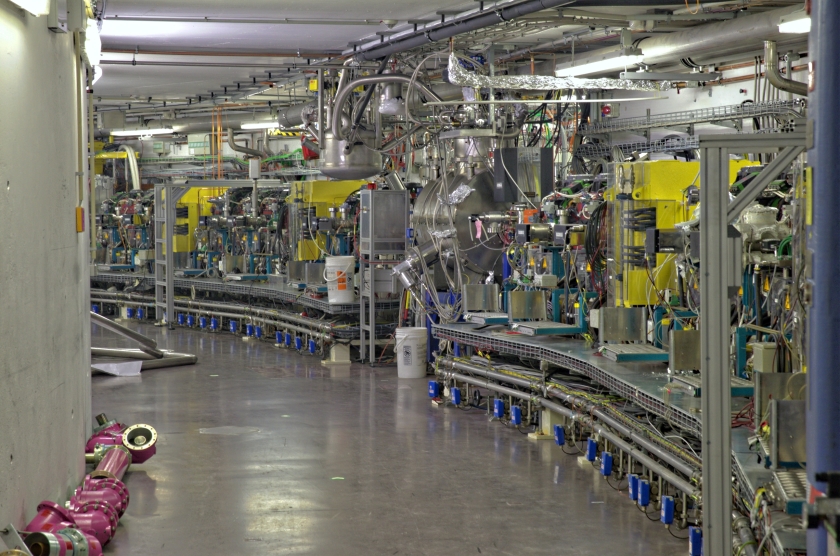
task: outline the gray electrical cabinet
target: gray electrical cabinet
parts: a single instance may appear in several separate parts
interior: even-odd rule
[[[409,226],[409,195],[407,191],[374,190],[361,190],[360,231],[360,253],[368,255],[404,254],[406,247],[406,231]]]

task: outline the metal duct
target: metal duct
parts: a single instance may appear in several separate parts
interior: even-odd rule
[[[801,9],[798,5],[716,23],[707,24],[677,32],[643,39],[639,44],[646,64],[656,64],[684,58],[696,58],[701,55],[722,54],[734,51],[742,51],[761,46],[763,41],[782,38],[791,39],[789,35],[782,35],[778,29],[780,18]]]
[[[366,85],[374,85],[380,83],[404,83],[411,84],[426,96],[440,102],[441,98],[424,84],[417,80],[412,80],[409,76],[400,74],[384,74],[382,75],[375,75],[359,78],[347,84],[336,93],[332,114],[331,130],[337,141],[343,139],[343,135],[341,132],[341,114],[340,110],[347,98],[356,87]]]
[[[303,115],[304,111],[317,110],[317,101],[312,101],[302,104],[294,105],[279,111],[277,118],[281,128],[290,128],[302,125],[304,121]]]
[[[780,90],[802,96],[808,96],[808,88],[806,83],[796,81],[782,76],[779,70],[778,63],[778,59],[777,46],[775,41],[765,41],[765,61],[766,75],[770,83],[775,87]]]
[[[431,29],[419,29],[415,32],[396,38],[381,46],[376,46],[355,54],[354,59],[358,61],[370,61],[455,36],[505,22],[537,12],[569,4],[571,0],[527,0],[513,6],[476,12],[462,18],[458,18]],[[614,6],[619,5],[625,6],[640,5],[648,6],[655,5],[672,5],[674,0],[576,0],[574,7]]]
[[[235,143],[234,138],[233,130],[230,128],[228,128],[228,144],[234,151],[243,153],[252,157],[260,158],[264,158],[264,154],[260,151],[241,146]]]

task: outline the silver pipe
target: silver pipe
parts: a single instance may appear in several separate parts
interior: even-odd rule
[[[141,370],[146,370],[178,366],[191,365],[197,363],[197,356],[192,354],[167,353],[164,358],[155,360],[142,361]]]
[[[751,529],[749,519],[741,515],[737,511],[732,511],[732,524],[735,535],[733,538],[733,550],[742,556],[756,556],[756,549],[755,551],[756,540]]]
[[[158,349],[156,341],[133,330],[132,330],[91,311],[90,316],[92,322],[101,326],[117,334],[132,340],[140,344],[140,349],[156,358],[160,358],[164,357],[164,353]]]
[[[243,153],[252,157],[260,158],[264,157],[264,153],[260,151],[252,149],[236,144],[234,140],[234,136],[232,128],[228,128],[228,144],[234,151]]]
[[[548,387],[545,392],[551,396],[556,397],[571,405],[585,408],[585,415],[594,416],[658,457],[691,479],[700,479],[701,471],[620,422],[600,408],[586,400],[563,392],[553,387]],[[512,376],[468,363],[442,357],[438,359],[443,365],[513,384],[539,391],[540,387],[536,381]]]
[[[288,129],[302,125],[304,122],[303,112],[307,110],[317,109],[317,105],[316,101],[311,101],[306,103],[294,105],[279,111],[277,119],[280,127]]]
[[[138,349],[125,348],[103,348],[91,346],[91,355],[94,356],[106,357],[123,358],[146,360],[154,360],[156,358]]]
[[[375,75],[359,78],[349,83],[337,92],[334,103],[331,126],[331,130],[336,140],[339,141],[343,139],[342,131],[340,126],[341,122],[341,108],[348,97],[356,87],[384,83],[400,83],[413,84],[420,92],[438,102],[442,101],[438,95],[424,84],[416,80],[412,81],[411,77],[400,74],[383,74],[381,75]]]
[[[699,489],[654,460],[603,426],[593,421],[587,416],[581,413],[570,415],[572,411],[537,396],[532,396],[521,391],[499,385],[488,380],[486,381],[451,371],[442,370],[438,369],[437,373],[452,379],[488,389],[520,399],[533,402],[550,410],[562,409],[560,413],[586,424],[602,437],[608,440],[621,450],[678,489],[690,496],[695,497],[699,495]],[[506,376],[506,382],[511,377]]]
[[[764,41],[765,53],[765,70],[768,81],[775,87],[780,90],[802,96],[808,96],[808,85],[803,82],[799,82],[789,78],[791,76],[789,72],[788,78],[783,77],[780,73],[778,65],[778,60],[777,45],[775,41]]]
[[[743,51],[754,45],[759,46],[764,40],[786,38],[779,31],[778,27],[781,17],[802,9],[800,4],[789,7],[737,18],[723,22],[707,24],[682,31],[650,37],[642,40],[639,44],[646,64],[655,64],[677,60],[684,57],[690,57],[695,60],[704,55],[721,54],[731,51]]]
[[[203,310],[209,314],[222,314],[207,309],[216,309],[224,311],[232,311],[236,313],[228,313],[224,316],[232,315],[237,318],[256,316],[269,317],[278,321],[287,321],[321,331],[328,335],[332,333],[332,325],[320,321],[282,312],[254,307],[249,307],[206,301],[176,300],[176,306],[184,307],[188,309],[193,308]],[[124,294],[120,292],[111,292],[93,291],[92,296],[98,296],[115,297],[120,303],[119,296],[132,295],[137,299],[153,301],[152,296],[144,296],[140,294]],[[99,301],[101,299],[93,299]]]

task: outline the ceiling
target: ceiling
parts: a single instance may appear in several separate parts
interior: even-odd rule
[[[199,102],[204,105],[211,94],[220,95],[225,91],[246,91],[268,81],[281,83],[310,63],[321,64],[330,59],[335,66],[343,62],[342,52],[352,51],[353,44],[367,45],[390,33],[408,31],[415,25],[433,24],[478,7],[476,0],[428,0],[421,2],[406,0],[321,0],[317,2],[246,0],[99,0],[103,49],[103,75],[93,88],[97,110],[140,108],[150,99],[183,105]],[[615,43],[615,34],[609,35],[604,25],[591,26],[561,18],[556,10],[547,10],[457,39],[456,47],[484,48],[490,45],[511,51],[578,34],[579,51]],[[588,11],[614,15],[644,13],[655,7],[641,5],[642,0],[569,0],[569,8],[586,4]],[[278,87],[251,99],[286,104],[306,94],[305,79],[295,86]],[[664,6],[669,0],[649,0],[657,8],[686,13],[685,4],[679,0]],[[748,0],[759,8],[800,0]],[[523,0],[484,0],[485,10]],[[660,26],[658,33],[694,22],[678,22]],[[598,7],[611,3],[619,4],[613,7]]]

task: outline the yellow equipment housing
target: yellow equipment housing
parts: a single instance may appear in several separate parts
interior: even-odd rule
[[[188,216],[184,218],[176,218],[175,225],[180,226],[187,225],[188,235],[175,235],[174,240],[173,252],[178,253],[190,252],[196,250],[196,241],[194,232],[198,227],[199,216],[212,216],[212,205],[207,199],[220,196],[229,188],[225,187],[209,187],[207,188],[192,188],[187,191],[176,204],[176,208],[188,208]]]
[[[622,202],[617,196],[633,199],[623,202],[634,209],[656,208],[656,229],[673,229],[676,224],[690,220],[695,206],[688,203],[687,192],[692,185],[700,186],[700,163],[663,160],[623,163],[616,165],[614,186],[609,189],[605,197],[613,205],[612,249],[616,263],[617,273],[622,275],[622,281],[616,281],[615,305],[621,307],[646,306],[657,302],[657,293],[666,289],[677,289],[677,278],[674,254],[656,254],[656,266],[652,269],[638,268],[624,263],[622,250],[628,247],[644,248],[645,242],[645,233],[625,229],[623,225]],[[740,168],[758,166],[759,162],[744,160],[731,160],[730,165],[730,183],[734,183]],[[656,288],[651,282],[651,275]]]
[[[293,182],[286,200],[290,212],[302,209],[314,208],[317,217],[330,217],[329,208],[340,206],[351,194],[356,192],[368,182],[364,180],[336,181],[317,180]],[[317,240],[305,239],[298,239],[295,261],[313,261],[319,259],[326,246],[326,237],[322,234],[318,234]],[[300,235],[293,232],[294,238]]]

